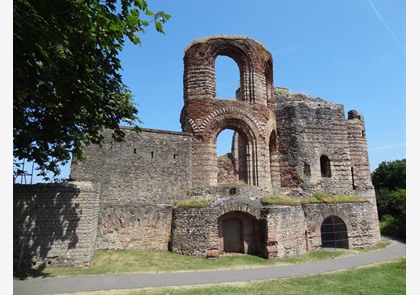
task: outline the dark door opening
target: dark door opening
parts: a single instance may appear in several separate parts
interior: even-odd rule
[[[223,230],[224,248],[224,252],[229,253],[243,253],[243,245],[242,228],[241,221],[237,219],[228,219],[230,220],[225,220],[223,223]]]
[[[330,216],[325,219],[321,227],[321,232],[322,248],[344,248],[349,249],[348,242],[347,227],[343,220],[337,216]]]

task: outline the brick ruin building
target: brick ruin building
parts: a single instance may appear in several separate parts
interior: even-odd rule
[[[366,135],[363,116],[353,109],[345,116],[343,106],[300,94],[290,94],[287,89],[273,86],[273,61],[270,52],[261,44],[245,37],[211,37],[192,42],[184,53],[184,105],[180,117],[182,132],[145,129],[138,133],[127,127],[123,127],[126,137],[124,142],[114,142],[110,132],[105,132],[103,145],[86,146],[87,161],[73,161],[71,168],[71,182],[51,185],[15,185],[14,243],[15,261],[21,263],[29,256],[33,264],[47,261],[51,264],[88,265],[95,249],[169,250],[182,254],[214,258],[229,252],[247,253],[268,258],[300,256],[314,249],[333,247],[355,249],[375,246],[380,239],[375,193],[371,180]],[[215,61],[218,56],[227,56],[237,63],[240,75],[240,85],[235,98],[224,100],[216,98]],[[301,202],[297,205],[263,205],[260,198],[273,194],[282,194],[303,201],[318,193],[361,196],[359,200],[350,202]],[[232,149],[228,156],[217,158],[216,145],[218,135],[225,129],[233,130]],[[197,208],[185,208],[174,206],[177,201],[190,198],[207,199],[209,206]]]

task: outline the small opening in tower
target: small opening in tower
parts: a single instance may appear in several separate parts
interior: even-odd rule
[[[133,151],[134,154],[136,154],[136,148],[134,148]]]
[[[154,152],[151,152],[151,158],[155,157],[154,156]]]
[[[309,176],[311,176],[311,169],[309,164],[305,163],[304,164],[304,175]]]
[[[177,157],[176,153],[175,155],[174,153],[173,158],[176,159]]]
[[[331,173],[330,160],[326,155],[322,155],[320,158],[321,174],[322,177],[331,177]]]

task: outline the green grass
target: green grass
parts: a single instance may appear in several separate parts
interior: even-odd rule
[[[100,295],[134,295],[138,294],[151,295],[161,294],[180,295],[186,295],[191,294],[198,295],[227,294],[232,295],[255,294],[268,295],[273,294],[296,295],[317,295],[321,294],[326,295],[401,295],[406,294],[406,257],[380,263],[348,270],[317,275],[292,278],[234,283],[211,285],[175,287],[152,288],[91,292],[71,293],[74,295],[91,295],[95,294]]]
[[[297,206],[301,205],[301,202],[299,200],[291,198],[290,196],[278,194],[273,194],[275,195],[271,195],[261,198],[261,202],[264,206],[269,205],[280,205]]]
[[[339,195],[319,194],[315,194],[314,196],[307,198],[303,199],[301,202],[302,204],[321,203],[326,203],[330,204],[341,203],[364,202],[367,202],[367,198],[358,196],[346,195]]]
[[[347,255],[353,255],[380,249],[389,245],[389,242],[379,242],[375,248],[355,250],[318,250],[312,251],[305,255],[296,258],[274,259],[265,259],[260,257],[249,255],[223,255],[217,260],[207,259],[191,256],[187,256],[166,251],[155,251],[151,252],[147,251],[123,250],[96,250],[89,268],[64,268],[52,267],[36,269],[27,269],[13,274],[16,277],[22,278],[29,277],[47,277],[82,275],[118,274],[127,273],[158,273],[188,271],[196,271],[250,268],[303,263],[331,259]]]
[[[180,200],[175,203],[175,207],[178,208],[205,208],[210,206],[210,201],[206,199],[202,198],[192,198],[190,199]]]

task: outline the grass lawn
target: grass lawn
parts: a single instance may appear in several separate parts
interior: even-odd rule
[[[72,293],[70,294],[77,295],[151,295],[161,294],[166,295],[185,295],[189,294],[200,295],[210,295],[214,294],[227,295],[259,294],[264,295],[276,294],[289,295],[317,295],[321,294],[326,295],[402,295],[406,294],[406,257],[398,259],[348,270],[317,275],[293,278],[258,281],[252,281],[244,283],[235,283],[201,286],[171,287],[104,291]]]
[[[129,273],[155,273],[185,271],[195,271],[248,268],[303,263],[331,259],[347,255],[353,255],[363,253],[369,251],[374,251],[388,246],[390,242],[379,242],[375,248],[355,250],[340,249],[334,250],[319,250],[311,251],[306,255],[294,258],[272,259],[265,259],[260,257],[249,255],[223,255],[218,259],[206,259],[178,254],[167,251],[155,251],[151,252],[147,251],[125,250],[96,250],[89,268],[74,268],[70,267],[62,268],[51,267],[35,269],[26,269],[18,272],[14,272],[14,277],[22,278],[31,277],[48,277],[80,275],[118,274]]]

